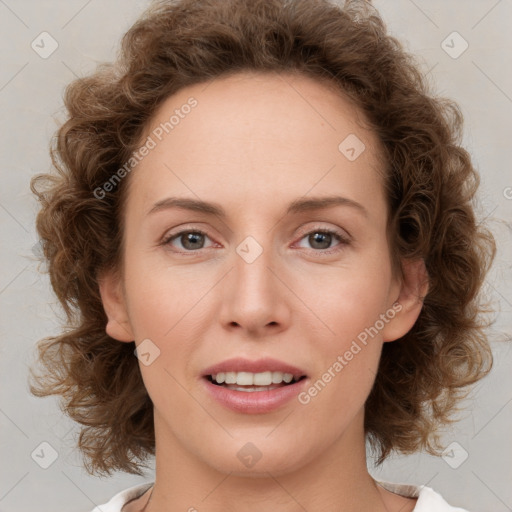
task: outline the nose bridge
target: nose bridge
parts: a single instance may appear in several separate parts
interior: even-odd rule
[[[235,248],[235,272],[234,280],[238,288],[247,288],[242,292],[245,293],[252,291],[262,293],[270,286],[273,276],[270,270],[274,264],[274,259],[273,255],[275,251],[272,242],[272,232],[267,233],[261,232],[263,234],[255,235],[248,235]]]
[[[224,290],[224,303],[222,319],[228,324],[235,322],[241,326],[254,331],[263,328],[269,324],[282,324],[285,320],[286,315],[282,315],[286,310],[282,293],[282,284],[274,274],[274,267],[280,267],[276,259],[278,251],[273,247],[272,232],[266,232],[262,229],[256,234],[246,236],[235,248],[233,256],[233,269],[230,273],[229,283]]]

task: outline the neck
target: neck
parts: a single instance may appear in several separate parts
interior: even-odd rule
[[[266,509],[275,512],[303,512],[307,510],[342,510],[346,512],[369,510],[376,512],[388,510],[385,503],[387,492],[378,487],[367,471],[365,445],[362,426],[363,411],[335,443],[303,465],[285,473],[264,470],[248,475],[237,474],[214,467],[197,458],[181,444],[155,414],[156,458],[156,477],[150,500],[146,502],[144,512],[200,511],[206,509],[210,512],[259,512]],[[404,511],[411,509],[403,498]],[[396,501],[397,496],[388,498]]]

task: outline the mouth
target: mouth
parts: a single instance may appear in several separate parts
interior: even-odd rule
[[[232,372],[227,371],[207,374],[201,379],[204,383],[204,390],[212,399],[222,406],[237,413],[246,414],[266,414],[280,409],[293,401],[307,385],[308,379],[307,375],[275,371],[260,371],[255,373],[242,371]]]
[[[268,357],[256,360],[251,360],[239,357],[230,359],[206,368],[201,375],[206,393],[219,404],[237,413],[250,414],[263,414],[278,410],[293,400],[307,384],[309,375],[302,369],[282,361]]]

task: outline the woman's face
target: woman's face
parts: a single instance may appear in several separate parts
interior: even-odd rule
[[[282,474],[314,461],[319,455],[336,455],[363,442],[363,406],[373,384],[383,343],[400,337],[411,328],[420,309],[411,307],[401,282],[393,278],[386,234],[387,211],[377,137],[363,126],[363,117],[344,99],[310,78],[290,75],[244,73],[183,89],[161,105],[143,138],[147,153],[131,172],[126,207],[124,278],[120,284],[105,279],[100,288],[109,320],[107,332],[119,341],[136,341],[144,383],[154,405],[157,453],[168,450],[224,471]],[[237,379],[237,385],[214,384],[208,375],[216,374],[219,381]],[[289,372],[302,380],[277,385]]]

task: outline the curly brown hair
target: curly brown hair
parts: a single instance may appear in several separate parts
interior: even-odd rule
[[[36,221],[52,286],[68,317],[64,333],[39,341],[38,356],[46,369],[29,388],[35,396],[61,395],[61,409],[82,426],[78,442],[88,472],[110,475],[115,469],[140,475],[142,463],[155,449],[153,406],[142,381],[134,344],[117,342],[105,333],[107,319],[99,292],[98,277],[105,269],[118,270],[122,265],[123,206],[129,175],[99,197],[95,194],[134,153],[153,114],[165,99],[182,88],[244,70],[300,73],[333,85],[364,113],[384,148],[386,186],[389,210],[388,230],[395,270],[404,258],[424,259],[429,278],[429,290],[419,317],[412,329],[398,341],[384,344],[376,380],[365,406],[365,430],[369,444],[378,453],[378,465],[394,450],[409,453],[422,448],[433,454],[439,450],[438,428],[449,422],[468,386],[487,374],[493,363],[483,317],[486,310],[479,292],[495,254],[494,237],[476,218],[474,201],[479,179],[467,151],[460,146],[463,117],[457,103],[433,95],[415,60],[387,30],[380,16],[367,1],[349,1],[342,7],[328,0],[161,0],[153,2],[124,36],[117,62],[99,65],[95,73],[69,83],[64,99],[69,115],[51,143],[50,154],[55,172],[36,175],[30,185],[42,205]]]

